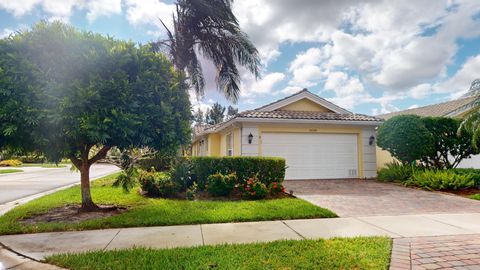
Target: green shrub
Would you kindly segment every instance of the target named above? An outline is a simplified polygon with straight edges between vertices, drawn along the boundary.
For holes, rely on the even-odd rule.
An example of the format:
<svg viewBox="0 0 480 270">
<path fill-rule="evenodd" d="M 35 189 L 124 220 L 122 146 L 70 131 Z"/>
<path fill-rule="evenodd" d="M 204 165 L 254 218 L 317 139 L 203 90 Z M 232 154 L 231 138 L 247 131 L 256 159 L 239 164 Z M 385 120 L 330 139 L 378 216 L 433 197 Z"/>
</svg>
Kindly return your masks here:
<svg viewBox="0 0 480 270">
<path fill-rule="evenodd" d="M 209 176 L 208 175 L 207 182 L 207 190 L 210 195 L 215 196 L 227 196 L 231 194 L 232 193 L 237 182 L 237 176 L 233 173 L 226 175 L 225 175 L 221 173 L 217 173 Z"/>
<path fill-rule="evenodd" d="M 156 171 L 166 171 L 171 169 L 172 164 L 176 164 L 175 163 L 178 159 L 182 159 L 174 152 L 170 152 L 166 151 L 168 152 L 156 153 L 150 157 L 138 160 L 136 166 L 141 169 L 144 170 L 151 170 L 152 166 Z"/>
<path fill-rule="evenodd" d="M 284 186 L 280 183 L 276 182 L 272 182 L 268 187 L 269 192 L 273 195 L 277 195 L 285 192 L 285 190 Z"/>
<path fill-rule="evenodd" d="M 186 199 L 189 200 L 195 200 L 197 195 L 198 189 L 198 184 L 197 186 L 196 182 L 192 182 L 194 183 L 186 190 Z"/>
<path fill-rule="evenodd" d="M 390 182 L 394 181 L 398 181 L 403 182 L 409 179 L 411 176 L 415 167 L 415 165 L 404 165 L 398 162 L 393 162 L 389 163 L 385 165 L 387 166 L 379 170 L 377 174 L 377 178 L 378 180 Z"/>
<path fill-rule="evenodd" d="M 456 174 L 463 175 L 468 174 L 472 176 L 475 182 L 475 186 L 480 188 L 480 169 L 466 168 L 456 168 L 451 170 Z"/>
<path fill-rule="evenodd" d="M 0 161 L 0 167 L 14 167 L 22 165 L 22 162 L 20 160 L 12 159 L 8 159 L 10 160 L 6 160 Z"/>
<path fill-rule="evenodd" d="M 268 190 L 266 185 L 263 183 L 255 176 L 256 177 L 251 177 L 246 180 L 244 184 L 239 187 L 239 189 L 242 193 L 243 197 L 249 199 L 261 199 L 265 198 L 268 194 Z"/>
<path fill-rule="evenodd" d="M 170 171 L 170 175 L 172 179 L 172 181 L 176 183 L 180 188 L 182 190 L 187 190 L 193 183 L 192 176 L 191 178 L 191 173 L 192 165 L 189 159 L 183 158 L 179 159 L 178 159 L 173 162 Z"/>
<path fill-rule="evenodd" d="M 475 183 L 474 178 L 471 174 L 458 174 L 451 170 L 423 170 L 421 171 L 414 171 L 410 179 L 405 182 L 405 185 L 410 186 L 414 186 L 419 187 L 430 190 L 455 190 L 471 188 L 475 187 Z"/>
<path fill-rule="evenodd" d="M 285 159 L 279 158 L 257 157 L 191 157 L 192 167 L 192 179 L 198 183 L 201 189 L 205 186 L 208 176 L 217 173 L 227 174 L 235 172 L 240 181 L 248 179 L 253 175 L 257 175 L 261 182 L 267 186 L 274 182 L 283 183 L 285 176 L 285 167 L 286 169 Z"/>
<path fill-rule="evenodd" d="M 179 191 L 178 186 L 174 183 L 169 175 L 161 172 L 157 172 L 153 171 L 149 172 L 145 171 L 141 171 L 139 174 L 138 179 L 139 182 L 143 191 L 147 193 L 148 196 L 157 197 L 168 197 L 173 195 Z"/>
</svg>

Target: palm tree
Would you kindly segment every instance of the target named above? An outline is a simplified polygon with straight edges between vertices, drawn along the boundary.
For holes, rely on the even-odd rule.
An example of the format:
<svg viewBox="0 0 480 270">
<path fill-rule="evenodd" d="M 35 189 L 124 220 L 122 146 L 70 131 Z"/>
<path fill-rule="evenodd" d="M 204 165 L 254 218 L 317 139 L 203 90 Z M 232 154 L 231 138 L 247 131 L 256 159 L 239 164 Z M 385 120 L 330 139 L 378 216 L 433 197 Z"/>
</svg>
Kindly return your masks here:
<svg viewBox="0 0 480 270">
<path fill-rule="evenodd" d="M 459 128 L 458 133 L 467 132 L 472 134 L 472 144 L 475 149 L 479 149 L 480 143 L 480 79 L 475 79 L 472 83 L 468 92 L 468 96 L 479 96 L 479 97 L 476 101 L 476 106 L 466 115 L 461 124 Z"/>
<path fill-rule="evenodd" d="M 196 92 L 198 96 L 203 96 L 205 83 L 200 62 L 197 53 L 212 61 L 217 71 L 216 80 L 218 90 L 224 93 L 227 99 L 235 103 L 238 99 L 240 92 L 240 73 L 237 64 L 244 67 L 257 78 L 259 77 L 260 58 L 257 50 L 245 33 L 241 31 L 237 20 L 232 11 L 232 0 L 178 0 L 176 4 L 176 11 L 173 15 L 173 29 L 171 30 L 160 20 L 166 30 L 168 38 L 153 43 L 153 48 L 158 51 L 166 48 L 176 69 L 186 72 L 191 86 Z"/>
</svg>

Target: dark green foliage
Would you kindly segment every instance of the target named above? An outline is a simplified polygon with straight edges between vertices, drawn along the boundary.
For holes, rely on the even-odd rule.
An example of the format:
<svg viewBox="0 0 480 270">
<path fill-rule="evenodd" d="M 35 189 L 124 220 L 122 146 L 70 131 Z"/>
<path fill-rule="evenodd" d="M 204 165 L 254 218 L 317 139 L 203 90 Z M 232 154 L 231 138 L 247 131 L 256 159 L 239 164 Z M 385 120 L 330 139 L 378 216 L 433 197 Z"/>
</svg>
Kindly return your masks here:
<svg viewBox="0 0 480 270">
<path fill-rule="evenodd" d="M 206 188 L 209 194 L 213 196 L 227 196 L 231 194 L 232 193 L 237 182 L 237 176 L 233 173 L 226 175 L 219 173 L 217 173 L 212 175 L 208 176 L 207 181 L 207 186 Z"/>
<path fill-rule="evenodd" d="M 420 159 L 425 166 L 439 169 L 446 168 L 455 168 L 464 158 L 468 158 L 473 154 L 477 154 L 478 152 L 473 146 L 471 142 L 472 134 L 466 131 L 459 134 L 457 132 L 460 126 L 461 122 L 460 120 L 446 117 L 425 117 L 421 119 L 428 131 L 432 134 L 433 142 L 430 153 Z"/>
<path fill-rule="evenodd" d="M 0 147 L 20 148 L 25 151 L 33 151 L 44 154 L 50 161 L 58 161 L 68 157 L 81 173 L 82 193 L 84 197 L 82 204 L 83 210 L 91 210 L 96 208 L 90 196 L 88 170 L 93 163 L 105 157 L 111 147 L 122 149 L 134 147 L 173 151 L 189 141 L 191 112 L 189 99 L 183 74 L 175 72 L 170 61 L 160 54 L 154 52 L 150 46 L 143 46 L 130 42 L 122 41 L 89 32 L 81 32 L 70 26 L 57 22 L 50 23 L 41 22 L 28 31 L 21 32 L 0 41 Z M 98 149 L 97 153 L 89 153 L 93 149 Z"/>
<path fill-rule="evenodd" d="M 192 165 L 190 161 L 186 159 L 181 158 L 177 158 L 172 164 L 169 173 L 173 182 L 177 184 L 177 186 L 179 186 L 182 191 L 188 189 L 193 183 L 191 172 L 192 168 Z"/>
<path fill-rule="evenodd" d="M 389 182 L 398 181 L 403 182 L 409 179 L 411 176 L 415 167 L 415 165 L 414 164 L 408 165 L 404 165 L 400 163 L 396 162 L 391 162 L 393 163 L 388 163 L 385 167 L 379 170 L 377 174 L 377 179 L 383 181 Z"/>
<path fill-rule="evenodd" d="M 455 168 L 463 159 L 479 152 L 471 145 L 471 133 L 466 131 L 456 134 L 460 126 L 460 121 L 456 119 L 444 117 L 422 117 L 411 115 L 401 115 L 392 118 L 383 123 L 378 130 L 377 143 L 379 147 L 390 152 L 390 153 L 404 164 L 411 164 L 412 162 L 419 161 L 426 167 L 441 169 L 447 168 Z"/>
<path fill-rule="evenodd" d="M 475 187 L 475 183 L 473 175 L 469 174 L 458 174 L 451 170 L 441 170 L 425 169 L 427 170 L 414 171 L 410 179 L 404 182 L 406 186 L 414 186 L 419 187 L 430 190 L 455 190 L 473 188 Z"/>
<path fill-rule="evenodd" d="M 152 172 L 143 171 L 139 173 L 138 180 L 142 189 L 142 191 L 146 192 L 148 196 L 155 197 L 169 197 L 175 194 L 179 190 L 177 185 L 174 183 L 169 175 L 164 173 L 152 171 Z"/>
<path fill-rule="evenodd" d="M 206 117 L 206 123 L 210 125 L 214 125 L 223 122 L 226 108 L 221 105 L 221 104 L 217 102 L 215 103 L 214 103 L 211 109 L 207 110 Z"/>
<path fill-rule="evenodd" d="M 411 115 L 402 115 L 393 117 L 385 122 L 379 127 L 377 135 L 377 143 L 379 147 L 390 152 L 393 156 L 405 164 L 410 164 L 427 155 L 432 151 L 433 137 L 427 129 L 419 116 Z"/>
<path fill-rule="evenodd" d="M 238 115 L 238 108 L 234 108 L 233 106 L 229 105 L 227 109 L 227 118 L 231 118 L 235 116 L 237 113 Z"/>
<path fill-rule="evenodd" d="M 283 185 L 281 183 L 273 182 L 267 187 L 270 193 L 270 194 L 275 195 L 282 194 L 280 193 L 285 193 L 285 189 Z"/>
<path fill-rule="evenodd" d="M 171 169 L 171 165 L 175 163 L 178 158 L 178 155 L 176 151 L 160 151 L 158 152 L 157 152 L 153 155 L 149 157 L 141 159 L 136 163 L 136 166 L 141 169 L 145 170 L 149 170 L 153 168 L 157 171 L 166 171 Z"/>
<path fill-rule="evenodd" d="M 198 186 L 195 181 L 186 191 L 186 199 L 189 200 L 195 200 L 197 195 L 198 190 Z"/>
<path fill-rule="evenodd" d="M 192 174 L 193 180 L 197 182 L 201 188 L 203 188 L 209 175 L 217 173 L 228 174 L 233 172 L 237 175 L 239 183 L 243 183 L 256 174 L 259 180 L 267 186 L 273 182 L 283 183 L 285 176 L 285 172 L 286 166 L 285 159 L 279 158 L 253 157 L 191 157 L 192 167 Z"/>
</svg>

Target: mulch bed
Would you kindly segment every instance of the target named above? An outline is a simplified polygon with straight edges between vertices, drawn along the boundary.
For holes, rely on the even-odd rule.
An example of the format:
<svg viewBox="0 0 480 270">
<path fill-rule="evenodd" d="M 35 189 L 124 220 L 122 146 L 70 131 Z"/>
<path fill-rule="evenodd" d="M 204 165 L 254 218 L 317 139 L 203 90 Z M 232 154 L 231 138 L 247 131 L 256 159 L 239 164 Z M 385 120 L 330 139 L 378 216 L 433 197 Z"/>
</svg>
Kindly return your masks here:
<svg viewBox="0 0 480 270">
<path fill-rule="evenodd" d="M 123 207 L 119 207 L 111 205 L 97 205 L 102 208 L 100 211 L 90 212 L 83 212 L 79 211 L 81 205 L 67 205 L 60 207 L 51 209 L 47 212 L 22 219 L 19 223 L 32 224 L 40 223 L 57 222 L 78 223 L 84 221 L 100 218 L 108 217 L 120 214 L 128 210 Z"/>
</svg>

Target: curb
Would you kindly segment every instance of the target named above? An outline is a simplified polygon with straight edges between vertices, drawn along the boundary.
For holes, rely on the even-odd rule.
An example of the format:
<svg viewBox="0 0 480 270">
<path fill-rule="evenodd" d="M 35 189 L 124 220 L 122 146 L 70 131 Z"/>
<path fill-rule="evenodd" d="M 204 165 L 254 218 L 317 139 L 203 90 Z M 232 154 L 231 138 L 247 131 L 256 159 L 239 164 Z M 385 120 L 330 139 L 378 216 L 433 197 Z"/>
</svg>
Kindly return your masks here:
<svg viewBox="0 0 480 270">
<path fill-rule="evenodd" d="M 69 188 L 80 184 L 78 183 L 72 183 L 74 184 L 70 184 L 50 190 L 39 193 L 25 197 L 0 205 L 0 216 L 4 215 L 6 213 L 16 207 L 43 196 L 48 195 L 55 192 Z M 120 171 L 120 169 L 114 171 L 102 174 L 90 179 L 91 181 L 111 174 L 116 173 Z"/>
<path fill-rule="evenodd" d="M 0 243 L 0 270 L 8 270 L 12 269 L 19 270 L 64 270 L 66 269 L 52 265 L 40 262 L 24 256 L 9 249 L 4 246 Z"/>
</svg>

